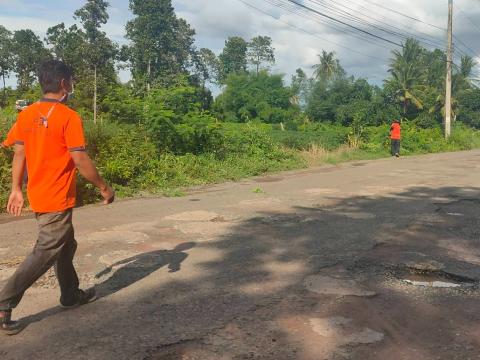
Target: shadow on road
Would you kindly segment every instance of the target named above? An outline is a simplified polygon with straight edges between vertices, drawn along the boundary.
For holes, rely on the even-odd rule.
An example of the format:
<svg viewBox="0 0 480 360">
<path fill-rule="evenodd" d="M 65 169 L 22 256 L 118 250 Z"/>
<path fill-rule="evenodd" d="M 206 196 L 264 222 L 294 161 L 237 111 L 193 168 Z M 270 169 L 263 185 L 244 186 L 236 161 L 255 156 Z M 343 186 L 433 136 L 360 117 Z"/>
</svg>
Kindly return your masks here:
<svg viewBox="0 0 480 360">
<path fill-rule="evenodd" d="M 315 351 L 323 351 L 329 360 L 341 351 L 352 359 L 372 360 L 397 359 L 464 359 L 480 357 L 480 306 L 478 290 L 467 291 L 418 289 L 401 286 L 391 274 L 391 266 L 404 255 L 413 253 L 444 263 L 463 263 L 475 268 L 480 265 L 480 201 L 480 188 L 445 187 L 441 188 L 414 187 L 406 190 L 369 196 L 330 197 L 329 205 L 290 208 L 289 212 L 264 211 L 249 219 L 233 224 L 228 234 L 211 241 L 199 243 L 190 256 L 196 259 L 193 277 L 172 280 L 119 301 L 93 304 L 76 312 L 70 312 L 46 319 L 42 332 L 20 339 L 21 347 L 9 340 L 2 343 L 3 352 L 25 355 L 35 353 L 41 358 L 51 358 L 52 350 L 45 344 L 55 344 L 58 338 L 62 338 L 62 347 L 55 347 L 54 357 L 74 358 L 80 348 L 83 359 L 209 359 L 264 359 L 279 360 L 319 359 Z M 170 266 L 170 271 L 177 271 L 191 245 L 168 252 L 153 252 L 126 259 L 108 268 L 97 276 L 116 272 L 98 287 L 105 296 L 133 284 L 161 267 Z M 351 318 L 353 324 L 384 334 L 384 340 L 376 344 L 342 348 L 341 338 L 330 339 L 315 332 L 310 324 L 313 319 L 333 317 Z M 340 267 L 353 279 L 378 294 L 372 298 L 315 294 L 306 289 L 303 282 L 307 276 Z M 198 255 L 201 251 L 216 255 L 204 259 Z"/>
<path fill-rule="evenodd" d="M 159 250 L 140 254 L 115 263 L 96 275 L 97 280 L 113 272 L 113 275 L 100 284 L 96 285 L 97 295 L 100 298 L 110 295 L 137 282 L 163 267 L 167 266 L 171 273 L 180 271 L 182 262 L 189 256 L 186 251 L 195 247 L 196 243 L 191 242 L 178 245 L 172 250 Z"/>
</svg>

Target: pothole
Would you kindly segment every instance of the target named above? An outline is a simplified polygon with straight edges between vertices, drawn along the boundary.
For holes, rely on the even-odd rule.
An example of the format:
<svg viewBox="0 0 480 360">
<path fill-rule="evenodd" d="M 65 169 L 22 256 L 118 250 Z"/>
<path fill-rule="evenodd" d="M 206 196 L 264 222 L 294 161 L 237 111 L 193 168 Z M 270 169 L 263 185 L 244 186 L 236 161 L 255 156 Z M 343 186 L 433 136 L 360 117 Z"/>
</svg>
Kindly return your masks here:
<svg viewBox="0 0 480 360">
<path fill-rule="evenodd" d="M 466 285 L 466 284 L 459 283 L 448 280 L 438 275 L 412 274 L 403 278 L 402 280 L 407 283 L 416 286 L 422 287 L 445 288 L 459 288 Z M 466 283 L 471 286 L 474 284 L 470 284 Z"/>
<path fill-rule="evenodd" d="M 430 270 L 409 268 L 398 271 L 397 277 L 403 282 L 418 287 L 453 289 L 470 288 L 476 286 L 476 281 L 472 279 L 465 277 L 453 275 L 439 269 Z"/>
<path fill-rule="evenodd" d="M 436 204 L 438 207 L 436 211 L 452 217 L 472 217 L 476 216 L 480 202 L 478 199 L 464 198 L 462 199 L 455 200 L 448 203 L 438 203 Z"/>
</svg>

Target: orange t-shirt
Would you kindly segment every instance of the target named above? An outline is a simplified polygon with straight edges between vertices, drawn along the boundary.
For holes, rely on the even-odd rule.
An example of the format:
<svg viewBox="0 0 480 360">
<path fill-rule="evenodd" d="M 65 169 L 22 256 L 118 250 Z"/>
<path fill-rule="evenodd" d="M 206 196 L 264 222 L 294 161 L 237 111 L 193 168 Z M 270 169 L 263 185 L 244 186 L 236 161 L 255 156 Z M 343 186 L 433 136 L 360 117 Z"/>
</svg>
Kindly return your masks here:
<svg viewBox="0 0 480 360">
<path fill-rule="evenodd" d="M 82 151 L 86 148 L 82 122 L 79 114 L 66 106 L 51 99 L 42 99 L 41 101 L 30 106 L 20 113 L 17 120 L 15 135 L 15 142 L 25 147 L 26 160 L 29 177 L 27 192 L 31 208 L 38 213 L 60 212 L 74 207 L 76 199 L 76 169 L 70 154 L 71 151 Z M 49 117 L 45 120 L 53 106 Z"/>
<path fill-rule="evenodd" d="M 8 133 L 6 138 L 3 142 L 2 145 L 6 147 L 10 147 L 14 145 L 16 140 L 15 140 L 16 122 L 12 127 Z"/>
<path fill-rule="evenodd" d="M 396 140 L 400 140 L 401 138 L 401 129 L 400 124 L 395 122 L 395 123 L 392 124 L 390 134 L 391 132 L 391 139 Z"/>
</svg>

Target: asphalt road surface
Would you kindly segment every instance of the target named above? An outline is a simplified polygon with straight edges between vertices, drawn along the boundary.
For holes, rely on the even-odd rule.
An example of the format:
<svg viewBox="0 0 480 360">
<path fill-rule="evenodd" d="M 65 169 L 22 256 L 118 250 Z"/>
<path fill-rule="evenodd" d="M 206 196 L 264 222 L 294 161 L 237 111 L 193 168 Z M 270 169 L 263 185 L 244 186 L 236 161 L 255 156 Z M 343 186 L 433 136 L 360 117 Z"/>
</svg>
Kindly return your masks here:
<svg viewBox="0 0 480 360">
<path fill-rule="evenodd" d="M 13 316 L 28 321 L 28 327 L 16 337 L 0 337 L 0 359 L 184 360 L 283 359 L 315 360 L 480 359 L 480 151 L 474 151 L 374 161 L 366 161 L 285 173 L 193 190 L 184 198 L 152 198 L 121 201 L 107 207 L 95 206 L 76 209 L 74 221 L 79 248 L 75 261 L 83 287 L 96 286 L 101 299 L 91 304 L 66 312 L 58 306 L 59 290 L 53 272 L 49 272 L 30 289 Z M 12 274 L 16 266 L 31 249 L 36 238 L 36 225 L 33 218 L 12 219 L 3 217 L 0 221 L 0 285 Z"/>
</svg>

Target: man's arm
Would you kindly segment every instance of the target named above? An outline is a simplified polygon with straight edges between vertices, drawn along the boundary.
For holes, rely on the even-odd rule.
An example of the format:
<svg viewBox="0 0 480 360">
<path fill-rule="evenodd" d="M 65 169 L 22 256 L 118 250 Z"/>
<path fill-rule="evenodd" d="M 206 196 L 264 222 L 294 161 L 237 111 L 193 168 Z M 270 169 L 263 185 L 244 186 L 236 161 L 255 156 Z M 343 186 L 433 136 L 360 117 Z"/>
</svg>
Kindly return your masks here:
<svg viewBox="0 0 480 360">
<path fill-rule="evenodd" d="M 111 204 L 114 200 L 115 194 L 112 188 L 106 184 L 104 180 L 99 174 L 97 169 L 93 162 L 85 151 L 73 151 L 70 153 L 76 167 L 81 175 L 88 181 L 98 188 L 99 188 L 101 194 L 104 199 L 104 204 Z"/>
<path fill-rule="evenodd" d="M 7 209 L 8 213 L 16 216 L 20 216 L 24 204 L 24 200 L 22 190 L 23 177 L 25 166 L 25 150 L 24 145 L 16 144 L 14 156 L 12 164 L 12 185 L 11 194 L 7 205 Z"/>
</svg>

